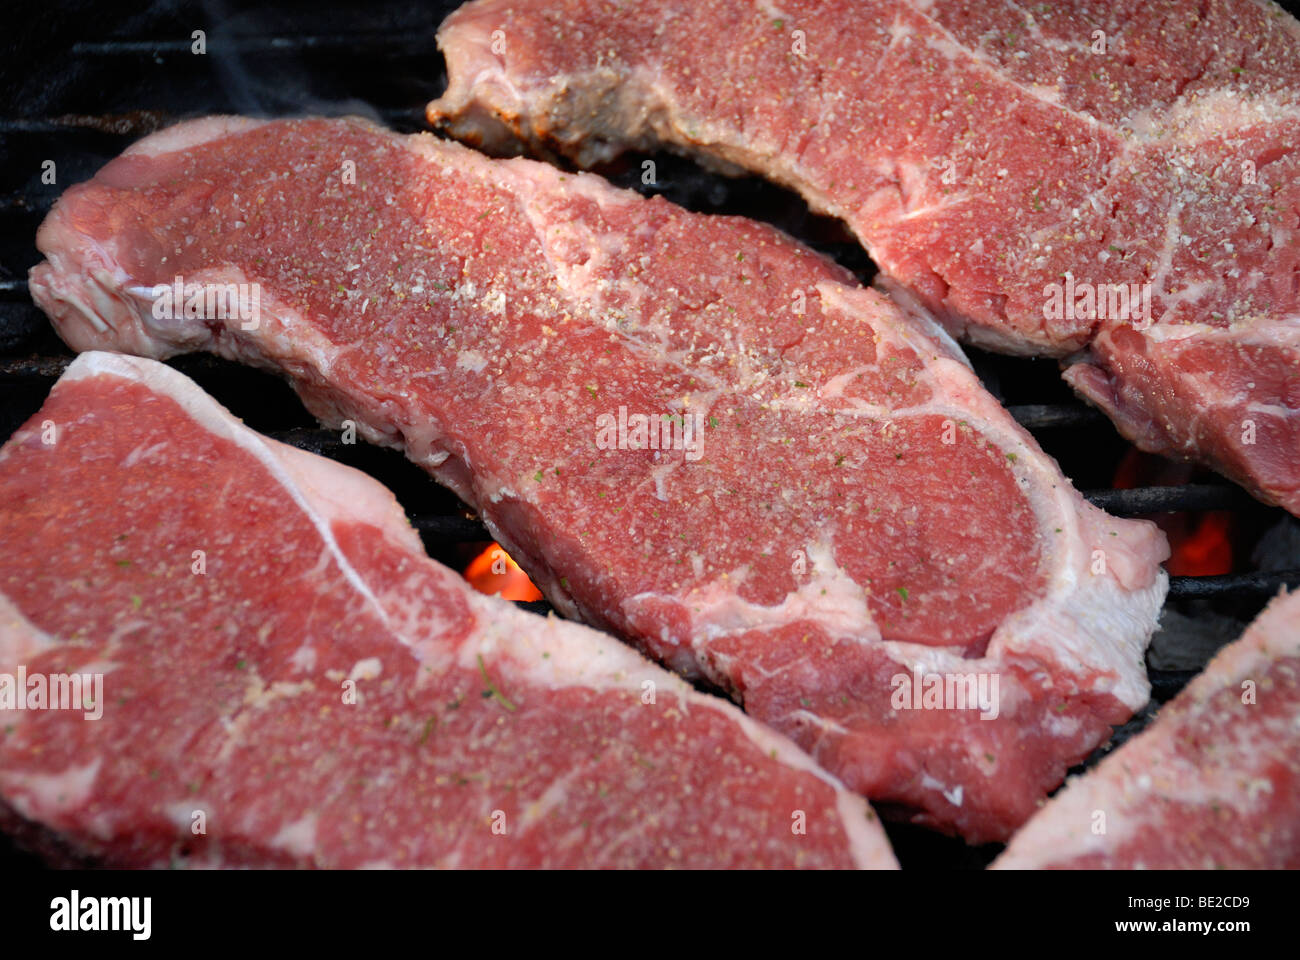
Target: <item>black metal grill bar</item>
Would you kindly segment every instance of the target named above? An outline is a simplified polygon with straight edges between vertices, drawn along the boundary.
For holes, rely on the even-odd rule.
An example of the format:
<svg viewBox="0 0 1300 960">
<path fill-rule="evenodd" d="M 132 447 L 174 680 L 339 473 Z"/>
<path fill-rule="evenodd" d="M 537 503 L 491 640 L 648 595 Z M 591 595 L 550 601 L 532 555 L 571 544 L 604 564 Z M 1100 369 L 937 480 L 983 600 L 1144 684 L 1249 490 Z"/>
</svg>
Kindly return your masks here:
<svg viewBox="0 0 1300 960">
<path fill-rule="evenodd" d="M 388 57 L 427 53 L 432 56 L 436 50 L 435 37 L 437 21 L 429 20 L 427 32 L 413 31 L 363 32 L 343 34 L 299 35 L 232 35 L 210 30 L 203 24 L 196 24 L 196 28 L 206 28 L 205 38 L 206 56 L 218 56 L 225 53 L 293 53 L 312 51 L 337 51 L 352 57 L 377 54 Z M 72 45 L 70 52 L 72 56 L 105 57 L 165 54 L 192 54 L 194 39 L 189 36 L 179 38 L 80 42 Z"/>
<path fill-rule="evenodd" d="M 0 279 L 0 301 L 29 300 L 27 280 L 23 279 Z"/>
<path fill-rule="evenodd" d="M 1173 485 L 1123 489 L 1084 490 L 1083 496 L 1094 505 L 1116 516 L 1143 516 L 1165 512 L 1171 512 L 1239 509 L 1255 502 L 1242 488 L 1230 485 L 1200 484 Z"/>
<path fill-rule="evenodd" d="M 1260 572 L 1202 577 L 1171 577 L 1168 597 L 1180 599 L 1203 599 L 1229 595 L 1274 596 L 1283 586 L 1293 589 L 1300 587 L 1300 570 L 1274 572 Z"/>
<path fill-rule="evenodd" d="M 476 518 L 465 517 L 454 515 L 413 515 L 409 517 L 412 526 L 420 533 L 447 543 L 469 543 L 494 540 L 492 536 L 481 521 Z"/>
<path fill-rule="evenodd" d="M 72 116 L 61 118 L 0 118 L 0 134 L 50 134 L 69 133 L 84 129 L 92 129 L 99 132 L 133 138 L 180 121 L 182 116 L 156 112 L 150 112 L 147 118 L 95 118 L 95 124 L 87 123 L 85 118 Z M 414 121 L 423 123 L 423 111 L 418 108 L 371 108 L 368 112 L 377 115 L 390 124 L 408 123 Z M 39 204 L 51 204 L 53 197 L 26 198 L 27 208 L 37 209 Z"/>
<path fill-rule="evenodd" d="M 0 358 L 0 376 L 11 378 L 46 379 L 53 380 L 59 378 L 73 359 L 69 357 L 34 357 L 20 358 Z"/>
<path fill-rule="evenodd" d="M 143 118 L 126 119 L 122 118 L 115 120 L 110 117 L 101 117 L 91 118 L 67 116 L 62 118 L 20 118 L 6 117 L 0 118 L 0 133 L 9 134 L 49 134 L 66 133 L 88 128 L 125 136 L 138 133 Z M 166 115 L 151 113 L 151 117 L 162 118 Z M 86 122 L 90 119 L 95 120 L 93 124 Z"/>
<path fill-rule="evenodd" d="M 1007 412 L 1023 427 L 1029 430 L 1034 430 L 1084 426 L 1100 423 L 1106 420 L 1100 410 L 1080 404 L 1075 405 L 1057 404 L 1035 404 L 1006 406 Z"/>
<path fill-rule="evenodd" d="M 0 198 L 0 215 L 19 215 L 46 214 L 53 206 L 55 198 L 51 196 L 39 197 L 16 197 Z"/>
<path fill-rule="evenodd" d="M 1148 667 L 1148 679 L 1151 685 L 1152 699 L 1159 703 L 1164 703 L 1173 697 L 1195 678 L 1200 671 L 1183 670 L 1175 671 L 1158 670 Z"/>
</svg>

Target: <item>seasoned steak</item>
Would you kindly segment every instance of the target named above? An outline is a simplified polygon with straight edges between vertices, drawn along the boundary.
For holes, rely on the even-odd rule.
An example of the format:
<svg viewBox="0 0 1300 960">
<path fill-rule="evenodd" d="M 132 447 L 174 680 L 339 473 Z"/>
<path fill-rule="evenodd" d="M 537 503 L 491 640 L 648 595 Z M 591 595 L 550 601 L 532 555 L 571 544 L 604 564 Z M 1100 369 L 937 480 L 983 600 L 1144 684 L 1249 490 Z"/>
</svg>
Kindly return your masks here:
<svg viewBox="0 0 1300 960">
<path fill-rule="evenodd" d="M 851 787 L 925 822 L 980 840 L 1006 837 L 1063 775 L 1148 698 L 1142 654 L 1165 592 L 1163 536 L 1149 523 L 1117 520 L 1087 505 L 1035 443 L 982 388 L 959 351 L 924 314 L 907 315 L 834 265 L 771 228 L 738 218 L 710 218 L 530 161 L 498 161 L 428 136 L 401 137 L 360 121 L 253 121 L 214 119 L 180 126 L 146 139 L 59 202 L 37 237 L 47 261 L 33 270 L 30 288 L 70 345 L 160 356 L 204 349 L 285 373 L 321 421 L 402 449 L 471 505 L 561 612 L 630 639 L 663 663 L 728 690 L 756 718 L 793 738 Z M 258 299 L 256 317 L 209 304 L 206 294 L 232 284 Z M 938 681 L 954 690 L 938 708 L 919 692 Z M 1000 704 L 978 709 L 965 677 Z"/>
<path fill-rule="evenodd" d="M 73 363 L 41 410 L 0 451 L 0 822 L 57 860 L 125 867 L 894 867 L 884 834 L 869 810 L 787 741 L 762 728 L 723 699 L 701 695 L 609 636 L 477 594 L 456 574 L 429 559 L 391 494 L 362 473 L 261 437 L 242 425 L 187 378 L 154 361 L 90 352 Z"/>
</svg>

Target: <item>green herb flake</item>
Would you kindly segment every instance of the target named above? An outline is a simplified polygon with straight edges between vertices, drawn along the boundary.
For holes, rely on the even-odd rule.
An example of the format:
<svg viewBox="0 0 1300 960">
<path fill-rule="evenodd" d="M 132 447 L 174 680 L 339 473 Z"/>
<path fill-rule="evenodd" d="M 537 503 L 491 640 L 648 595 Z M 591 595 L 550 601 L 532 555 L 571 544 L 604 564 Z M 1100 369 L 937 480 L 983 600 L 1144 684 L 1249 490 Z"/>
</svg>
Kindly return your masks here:
<svg viewBox="0 0 1300 960">
<path fill-rule="evenodd" d="M 489 677 L 482 655 L 477 656 L 478 663 L 483 679 L 488 687 L 482 692 L 485 699 L 491 698 L 497 700 L 508 712 L 514 712 L 517 708 L 504 694 Z"/>
</svg>

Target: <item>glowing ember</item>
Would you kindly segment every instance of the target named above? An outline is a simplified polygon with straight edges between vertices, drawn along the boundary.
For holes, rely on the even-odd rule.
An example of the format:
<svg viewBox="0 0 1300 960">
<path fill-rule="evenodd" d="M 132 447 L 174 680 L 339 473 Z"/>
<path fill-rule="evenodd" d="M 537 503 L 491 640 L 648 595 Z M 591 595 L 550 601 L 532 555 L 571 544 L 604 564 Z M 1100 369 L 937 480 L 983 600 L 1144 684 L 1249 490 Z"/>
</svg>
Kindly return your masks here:
<svg viewBox="0 0 1300 960">
<path fill-rule="evenodd" d="M 494 543 L 470 563 L 464 573 L 466 579 L 477 591 L 490 595 L 498 595 L 511 601 L 536 601 L 542 599 L 542 595 L 524 572 L 500 546 Z"/>
<path fill-rule="evenodd" d="M 1233 521 L 1230 512 L 1217 511 L 1208 513 L 1178 512 L 1158 515 L 1150 518 L 1167 534 L 1172 554 L 1165 567 L 1172 576 L 1214 576 L 1233 572 Z M 1131 449 L 1119 465 L 1112 484 L 1118 489 L 1146 486 L 1179 485 L 1197 481 L 1197 468 Z"/>
<path fill-rule="evenodd" d="M 1170 574 L 1176 576 L 1209 576 L 1227 573 L 1232 570 L 1232 548 L 1229 534 L 1231 522 L 1230 514 L 1222 512 L 1211 512 L 1199 517 L 1189 517 L 1182 538 L 1171 537 L 1172 554 L 1166 566 Z"/>
</svg>

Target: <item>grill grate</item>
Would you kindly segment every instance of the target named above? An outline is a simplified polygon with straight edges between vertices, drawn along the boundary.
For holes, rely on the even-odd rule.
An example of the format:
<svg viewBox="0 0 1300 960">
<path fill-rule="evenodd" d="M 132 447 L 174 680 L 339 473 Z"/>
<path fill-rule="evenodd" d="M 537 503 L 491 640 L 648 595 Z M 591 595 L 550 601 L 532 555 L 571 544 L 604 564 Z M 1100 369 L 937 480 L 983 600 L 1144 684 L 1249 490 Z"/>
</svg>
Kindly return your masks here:
<svg viewBox="0 0 1300 960">
<path fill-rule="evenodd" d="M 213 5 L 158 1 L 141 12 L 136 4 L 96 4 L 91 17 L 76 2 L 27 27 L 0 67 L 0 90 L 10 115 L 0 121 L 0 443 L 41 406 L 50 386 L 73 358 L 27 295 L 25 272 L 39 259 L 31 240 L 40 221 L 66 186 L 87 178 L 136 138 L 179 119 L 209 113 L 234 112 L 270 115 L 362 113 L 401 131 L 423 130 L 423 105 L 443 88 L 434 36 L 437 25 L 460 0 L 421 4 L 375 0 L 359 10 L 337 0 L 319 0 L 308 8 L 276 11 L 257 4 L 223 9 L 224 23 L 213 23 Z M 1287 517 L 1217 477 L 1201 473 L 1178 485 L 1114 489 L 1111 482 L 1127 447 L 1100 413 L 1075 399 L 1051 362 L 970 352 L 978 374 L 1019 423 L 1032 432 L 1093 504 L 1122 517 L 1229 510 L 1239 536 L 1251 542 Z M 338 434 L 318 428 L 285 385 L 267 375 L 207 356 L 188 356 L 172 362 L 253 427 L 286 443 L 359 467 L 386 484 L 403 503 L 421 505 L 410 518 L 434 558 L 459 569 L 491 539 L 487 531 L 454 497 L 393 451 L 343 444 Z M 840 224 L 812 215 L 798 197 L 756 179 L 722 180 L 673 155 L 655 155 L 658 185 L 645 188 L 639 179 L 641 157 L 628 158 L 600 171 L 622 186 L 660 194 L 692 210 L 754 216 L 772 223 L 831 256 L 868 283 L 875 268 Z M 1172 578 L 1169 606 L 1192 615 L 1206 610 L 1248 621 L 1281 586 L 1300 586 L 1300 570 L 1266 570 L 1239 566 L 1232 574 Z M 977 849 L 912 827 L 890 825 L 890 834 L 903 865 L 983 867 L 996 849 Z M 1149 670 L 1156 704 L 1172 698 L 1196 670 Z M 1122 742 L 1149 722 L 1151 709 L 1117 731 L 1113 743 Z M 206 30 L 207 54 L 191 54 L 193 30 Z M 43 162 L 56 163 L 57 184 L 41 182 Z M 91 33 L 95 24 L 116 24 L 107 37 Z M 0 837 L 0 866 L 13 857 Z M 541 613 L 551 609 L 541 602 L 520 605 Z"/>
</svg>

